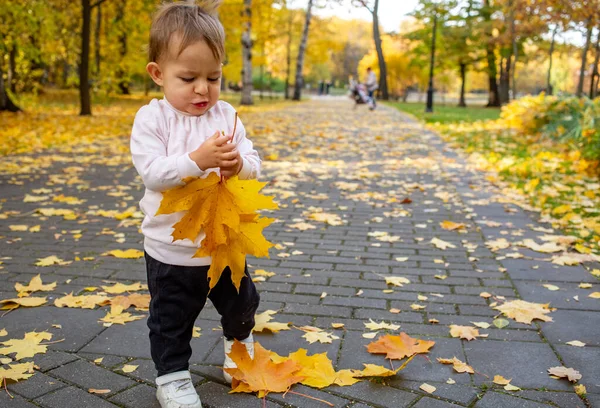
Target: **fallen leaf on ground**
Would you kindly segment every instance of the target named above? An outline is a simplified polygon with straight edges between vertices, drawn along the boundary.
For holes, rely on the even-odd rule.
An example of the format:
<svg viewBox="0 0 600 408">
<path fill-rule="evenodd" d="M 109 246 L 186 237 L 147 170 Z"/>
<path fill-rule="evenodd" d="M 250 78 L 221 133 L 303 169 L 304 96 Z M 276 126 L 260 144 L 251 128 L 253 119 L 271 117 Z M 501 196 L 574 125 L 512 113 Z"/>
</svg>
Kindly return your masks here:
<svg viewBox="0 0 600 408">
<path fill-rule="evenodd" d="M 468 340 L 468 341 L 476 339 L 476 337 L 480 336 L 478 329 L 469 326 L 451 325 L 449 327 L 451 336 L 457 338 L 457 337 Z"/>
<path fill-rule="evenodd" d="M 502 376 L 499 375 L 495 375 L 493 379 L 493 383 L 500 385 L 505 385 L 509 384 L 512 379 L 506 379 Z"/>
<path fill-rule="evenodd" d="M 392 330 L 396 330 L 400 328 L 400 325 L 393 324 L 389 323 L 387 323 L 383 321 L 379 323 L 374 322 L 372 319 L 369 319 L 369 323 L 364 323 L 364 324 L 368 329 L 373 330 L 386 330 L 384 329 Z"/>
<path fill-rule="evenodd" d="M 61 259 L 54 255 L 43 258 L 38 258 L 38 261 L 33 265 L 39 266 L 43 266 L 43 267 L 55 265 L 68 265 L 72 263 L 71 261 L 65 261 Z"/>
<path fill-rule="evenodd" d="M 122 307 L 117 305 L 118 306 L 112 306 L 109 312 L 102 318 L 99 320 L 109 325 L 115 324 L 119 324 L 124 325 L 125 323 L 145 318 L 145 316 L 141 315 L 133 315 L 127 312 L 124 313 Z"/>
<path fill-rule="evenodd" d="M 126 292 L 143 290 L 147 290 L 148 286 L 139 282 L 127 285 L 121 283 L 117 283 L 112 286 L 102 286 L 102 289 L 106 292 L 112 294 L 120 294 Z"/>
<path fill-rule="evenodd" d="M 23 298 L 17 298 L 0 300 L 0 304 L 4 304 L 0 309 L 5 310 L 10 310 L 15 309 L 21 306 L 26 307 L 35 307 L 40 306 L 46 303 L 46 297 L 27 297 Z"/>
<path fill-rule="evenodd" d="M 455 248 L 457 247 L 453 244 L 443 240 L 436 238 L 434 238 L 429 242 L 439 249 L 445 250 L 449 248 Z"/>
<path fill-rule="evenodd" d="M 94 394 L 106 394 L 111 392 L 111 390 L 109 389 L 95 389 L 91 388 L 87 390 L 89 391 L 87 392 Z"/>
<path fill-rule="evenodd" d="M 27 296 L 31 293 L 38 291 L 50 291 L 54 290 L 57 284 L 56 282 L 51 283 L 47 284 L 43 284 L 41 278 L 39 273 L 37 276 L 33 277 L 27 286 L 17 282 L 14 287 L 17 292 L 19 297 Z"/>
<path fill-rule="evenodd" d="M 0 383 L 3 384 L 5 380 L 8 381 L 18 382 L 20 380 L 27 379 L 31 377 L 34 373 L 34 362 L 28 362 L 24 363 L 10 364 L 9 363 L 8 368 L 0 368 Z"/>
<path fill-rule="evenodd" d="M 455 357 L 451 358 L 453 359 L 436 358 L 438 359 L 436 360 L 442 364 L 452 364 L 455 371 L 459 372 L 460 373 L 469 373 L 473 374 L 474 372 L 473 368 L 468 365 Z"/>
<path fill-rule="evenodd" d="M 459 230 L 466 229 L 466 225 L 463 223 L 456 223 L 451 221 L 445 220 L 447 221 L 440 222 L 440 225 L 443 229 L 448 230 Z"/>
<path fill-rule="evenodd" d="M 297 373 L 302 369 L 301 365 L 294 361 L 289 359 L 280 363 L 274 363 L 270 357 L 270 352 L 266 350 L 258 343 L 254 343 L 254 358 L 249 357 L 246 347 L 240 342 L 235 340 L 230 353 L 228 354 L 236 364 L 238 368 L 228 368 L 224 369 L 233 377 L 231 393 L 242 392 L 258 392 L 258 397 L 262 398 L 270 392 L 285 392 L 294 384 L 305 379 Z"/>
<path fill-rule="evenodd" d="M 125 365 L 122 367 L 122 371 L 126 373 L 130 373 L 135 371 L 140 366 L 138 365 Z"/>
<path fill-rule="evenodd" d="M 579 347 L 583 347 L 587 344 L 577 340 L 572 341 L 566 342 L 566 344 L 573 346 Z"/>
<path fill-rule="evenodd" d="M 144 252 L 136 249 L 132 249 L 122 250 L 116 249 L 118 250 L 114 250 L 103 253 L 104 256 L 109 255 L 117 258 L 126 259 L 136 259 L 141 258 L 144 256 Z"/>
<path fill-rule="evenodd" d="M 433 386 L 426 383 L 422 383 L 419 388 L 424 391 L 430 394 L 431 394 L 436 391 L 436 387 Z"/>
<path fill-rule="evenodd" d="M 267 310 L 262 313 L 255 315 L 255 325 L 252 332 L 261 332 L 265 330 L 268 330 L 274 333 L 277 333 L 281 330 L 290 330 L 289 323 L 270 322 L 274 318 L 271 316 L 277 313 L 275 310 Z"/>
<path fill-rule="evenodd" d="M 41 345 L 40 343 L 45 340 L 49 340 L 52 338 L 52 334 L 48 332 L 29 332 L 25 334 L 23 339 L 11 339 L 0 343 L 6 347 L 0 347 L 0 354 L 6 355 L 15 353 L 15 360 L 20 360 L 24 358 L 31 357 L 40 353 L 46 353 L 47 349 L 47 345 Z"/>
<path fill-rule="evenodd" d="M 412 338 L 405 333 L 401 333 L 398 335 L 385 335 L 372 342 L 366 346 L 369 353 L 376 354 L 386 354 L 386 358 L 391 359 L 400 359 L 420 353 L 427 353 L 429 350 L 435 343 L 434 341 L 429 341 Z"/>
<path fill-rule="evenodd" d="M 583 377 L 578 371 L 572 368 L 558 366 L 554 367 L 548 369 L 549 374 L 561 378 L 568 378 L 569 381 L 576 382 Z"/>
<path fill-rule="evenodd" d="M 72 292 L 68 295 L 64 296 L 60 298 L 55 299 L 54 304 L 55 306 L 60 308 L 63 307 L 78 308 L 89 309 L 93 309 L 97 306 L 101 306 L 106 305 L 111 301 L 109 297 L 102 295 L 84 295 L 74 296 Z"/>
<path fill-rule="evenodd" d="M 515 301 L 510 301 L 493 308 L 500 311 L 506 316 L 515 320 L 520 323 L 531 324 L 532 320 L 537 319 L 547 322 L 554 320 L 545 314 L 550 313 L 549 304 L 543 304 L 533 303 L 521 300 L 513 300 Z"/>
<path fill-rule="evenodd" d="M 407 278 L 394 276 L 387 276 L 389 277 L 385 277 L 386 283 L 386 284 L 401 287 L 405 284 L 409 284 L 410 282 Z"/>
</svg>

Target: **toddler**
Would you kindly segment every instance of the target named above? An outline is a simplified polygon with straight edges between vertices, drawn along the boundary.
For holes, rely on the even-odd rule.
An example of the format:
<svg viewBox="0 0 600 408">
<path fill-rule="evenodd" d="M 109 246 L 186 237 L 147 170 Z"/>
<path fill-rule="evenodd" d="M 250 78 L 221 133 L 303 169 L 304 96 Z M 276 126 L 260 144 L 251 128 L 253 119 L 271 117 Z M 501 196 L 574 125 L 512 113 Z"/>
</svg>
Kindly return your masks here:
<svg viewBox="0 0 600 408">
<path fill-rule="evenodd" d="M 148 285 L 151 296 L 149 320 L 151 355 L 157 370 L 157 398 L 163 408 L 201 408 L 201 402 L 193 386 L 188 368 L 192 351 L 190 345 L 194 323 L 208 297 L 221 316 L 225 355 L 224 368 L 233 368 L 236 364 L 228 357 L 234 338 L 244 343 L 252 358 L 254 354 L 252 332 L 259 296 L 247 270 L 238 292 L 231 281 L 231 271 L 226 268 L 216 286 L 209 292 L 207 273 L 211 263 L 211 257 L 193 258 L 204 237 L 203 233 L 193 242 L 189 239 L 173 241 L 171 234 L 182 213 L 155 216 L 164 191 L 179 186 L 186 177 L 205 177 L 212 171 L 226 177 L 237 175 L 242 179 L 256 178 L 259 174 L 261 161 L 251 142 L 246 138 L 244 127 L 229 104 L 219 100 L 222 64 L 224 57 L 224 31 L 215 11 L 221 1 L 209 0 L 203 8 L 187 3 L 169 3 L 160 8 L 153 20 L 150 35 L 148 72 L 154 82 L 163 88 L 165 98 L 152 101 L 137 112 L 131 135 L 131 151 L 134 164 L 146 188 L 140 206 L 145 215 L 142 225 Z M 225 379 L 231 383 L 231 377 L 224 371 Z"/>
</svg>

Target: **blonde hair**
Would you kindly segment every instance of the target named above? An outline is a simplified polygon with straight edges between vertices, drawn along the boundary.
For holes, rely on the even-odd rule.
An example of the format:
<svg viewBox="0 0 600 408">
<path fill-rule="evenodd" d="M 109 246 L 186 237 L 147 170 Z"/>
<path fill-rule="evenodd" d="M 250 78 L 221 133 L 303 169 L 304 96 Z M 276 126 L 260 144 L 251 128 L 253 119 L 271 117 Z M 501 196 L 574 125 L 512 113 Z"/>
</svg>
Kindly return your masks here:
<svg viewBox="0 0 600 408">
<path fill-rule="evenodd" d="M 225 54 L 225 36 L 224 29 L 218 18 L 217 11 L 223 0 L 202 0 L 199 5 L 188 2 L 178 2 L 163 4 L 159 9 L 153 19 L 150 31 L 150 38 L 148 50 L 149 62 L 155 62 L 164 57 L 172 40 L 176 35 L 179 40 L 179 48 L 175 55 L 179 56 L 186 47 L 198 41 L 205 41 L 218 61 L 223 61 Z"/>
</svg>

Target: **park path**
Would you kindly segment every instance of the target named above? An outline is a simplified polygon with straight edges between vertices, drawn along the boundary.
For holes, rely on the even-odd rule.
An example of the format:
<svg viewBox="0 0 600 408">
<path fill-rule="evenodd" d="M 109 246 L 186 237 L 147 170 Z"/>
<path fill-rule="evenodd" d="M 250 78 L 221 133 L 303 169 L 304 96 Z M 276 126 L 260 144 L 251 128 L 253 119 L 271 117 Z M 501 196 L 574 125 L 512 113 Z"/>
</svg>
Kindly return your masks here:
<svg viewBox="0 0 600 408">
<path fill-rule="evenodd" d="M 240 110 L 240 115 L 264 160 L 262 180 L 270 182 L 262 192 L 276 196 L 281 208 L 271 215 L 278 219 L 264 233 L 277 247 L 271 249 L 270 259 L 249 259 L 250 270 L 263 269 L 276 274 L 257 283 L 262 300 L 259 312 L 276 309 L 275 321 L 320 327 L 339 336 L 330 344 L 308 343 L 299 329 L 254 335 L 264 347 L 283 355 L 303 347 L 312 354 L 325 352 L 338 368 L 362 368 L 363 363 L 387 364 L 383 357 L 369 354 L 364 346 L 372 341 L 363 337 L 369 319 L 394 323 L 411 336 L 436 341 L 427 357 L 418 356 L 393 379 L 318 390 L 298 385 L 293 390 L 327 401 L 337 407 L 495 407 L 600 407 L 600 301 L 588 298 L 589 289 L 578 288 L 581 282 L 596 284 L 596 280 L 583 266 L 558 266 L 548 261 L 549 256 L 516 246 L 496 250 L 491 244 L 504 237 L 510 243 L 551 233 L 559 235 L 499 192 L 436 135 L 394 109 L 382 105 L 374 112 L 345 100 L 329 99 Z M 0 318 L 0 327 L 9 333 L 0 340 L 21 337 L 29 331 L 50 331 L 58 342 L 50 345 L 48 353 L 35 355 L 36 373 L 30 379 L 8 386 L 15 399 L 0 392 L 1 407 L 128 407 L 156 407 L 145 319 L 105 328 L 98 320 L 106 314 L 107 307 L 90 310 L 54 307 L 51 302 L 64 294 L 115 282 L 130 283 L 145 280 L 143 260 L 118 259 L 101 254 L 114 249 L 142 249 L 137 218 L 116 219 L 107 211 L 122 212 L 137 205 L 143 191 L 128 158 L 126 136 L 107 144 L 42 155 L 5 157 L 0 178 L 0 299 L 15 298 L 14 282 L 25 283 L 39 273 L 45 283 L 57 281 L 56 290 L 46 293 L 50 302 L 42 307 L 16 309 Z M 263 402 L 251 395 L 231 394 L 221 377 L 222 351 L 218 315 L 208 304 L 197 323 L 203 335 L 192 340 L 194 381 L 206 407 L 261 407 Z M 448 325 L 490 322 L 500 313 L 490 305 L 520 298 L 535 303 L 550 303 L 552 322 L 518 323 L 511 319 L 506 328 L 479 329 L 489 337 L 468 341 L 450 337 Z M 579 399 L 568 381 L 550 378 L 546 369 L 563 365 L 580 370 L 589 401 Z M 268 394 L 266 407 L 325 407 L 324 403 L 293 394 Z M 476 374 L 459 374 L 436 359 L 456 357 L 474 367 Z M 75 217 L 44 216 L 35 210 L 40 207 L 72 209 Z M 509 393 L 490 381 L 499 374 L 523 390 Z M 54 255 L 72 264 L 34 267 L 37 259 Z M 385 276 L 400 276 L 411 280 L 401 288 L 386 285 Z M 466 224 L 465 231 L 448 231 L 439 226 L 445 220 Z M 60 194 L 87 200 L 70 204 L 51 200 Z M 39 232 L 11 231 L 13 225 L 41 226 Z M 430 242 L 435 237 L 453 245 L 443 251 Z M 432 395 L 418 389 L 425 382 L 438 388 Z M 121 369 L 124 364 L 138 365 L 137 371 L 125 374 Z M 23 202 L 26 195 L 48 197 L 37 202 Z M 584 348 L 565 344 L 574 339 L 586 343 Z M 111 390 L 105 394 L 88 394 L 90 388 Z M 556 292 L 544 288 L 545 282 L 560 287 Z M 331 323 L 344 323 L 344 329 L 332 330 Z"/>
</svg>

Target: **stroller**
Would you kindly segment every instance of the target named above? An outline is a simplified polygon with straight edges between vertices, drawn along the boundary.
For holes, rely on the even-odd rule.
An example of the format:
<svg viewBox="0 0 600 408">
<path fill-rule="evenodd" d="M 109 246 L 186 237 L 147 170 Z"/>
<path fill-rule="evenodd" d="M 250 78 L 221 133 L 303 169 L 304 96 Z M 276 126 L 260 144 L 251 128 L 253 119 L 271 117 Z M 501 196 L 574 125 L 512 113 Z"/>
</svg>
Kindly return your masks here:
<svg viewBox="0 0 600 408">
<path fill-rule="evenodd" d="M 369 96 L 367 90 L 366 85 L 358 83 L 350 83 L 350 98 L 355 101 L 354 110 L 358 104 L 367 104 L 371 110 L 374 108 L 374 101 Z"/>
</svg>

